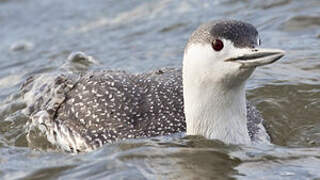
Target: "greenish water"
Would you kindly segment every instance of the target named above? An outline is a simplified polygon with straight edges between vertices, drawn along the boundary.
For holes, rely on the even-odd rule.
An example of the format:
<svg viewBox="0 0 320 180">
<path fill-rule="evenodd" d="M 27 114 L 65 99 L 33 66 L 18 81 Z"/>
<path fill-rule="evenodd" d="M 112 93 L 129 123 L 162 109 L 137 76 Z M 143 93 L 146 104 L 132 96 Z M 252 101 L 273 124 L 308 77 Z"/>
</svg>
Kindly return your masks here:
<svg viewBox="0 0 320 180">
<path fill-rule="evenodd" d="M 207 0 L 195 1 L 164 0 L 108 1 L 97 0 L 90 2 L 83 0 L 74 1 L 52 0 L 0 0 L 0 161 L 0 179 L 253 179 L 320 179 L 320 153 L 320 1 L 316 0 L 301 1 L 297 0 L 272 0 L 255 2 L 228 0 L 211 1 Z M 202 22 L 226 17 L 239 19 L 254 24 L 260 32 L 263 47 L 286 49 L 287 55 L 277 63 L 256 70 L 248 85 L 248 99 L 252 101 L 262 113 L 265 119 L 265 124 L 274 144 L 266 146 L 228 146 L 215 141 L 206 140 L 200 137 L 162 137 L 119 142 L 86 154 L 74 155 L 56 152 L 40 139 L 38 144 L 27 144 L 25 124 L 29 120 L 22 112 L 26 106 L 20 102 L 19 88 L 24 80 L 31 75 L 58 71 L 71 52 L 82 51 L 99 61 L 99 65 L 88 69 L 120 69 L 132 72 L 143 72 L 166 66 L 180 67 L 184 46 L 191 32 Z"/>
</svg>

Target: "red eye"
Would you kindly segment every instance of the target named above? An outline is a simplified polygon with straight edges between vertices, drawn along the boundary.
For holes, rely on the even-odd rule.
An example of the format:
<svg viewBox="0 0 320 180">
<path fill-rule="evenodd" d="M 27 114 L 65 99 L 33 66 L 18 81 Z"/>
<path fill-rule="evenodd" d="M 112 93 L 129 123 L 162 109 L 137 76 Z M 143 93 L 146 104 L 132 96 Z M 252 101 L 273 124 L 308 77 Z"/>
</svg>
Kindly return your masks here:
<svg viewBox="0 0 320 180">
<path fill-rule="evenodd" d="M 224 45 L 222 41 L 218 39 L 214 39 L 216 40 L 213 40 L 212 44 L 212 48 L 216 51 L 219 51 L 223 49 Z"/>
</svg>

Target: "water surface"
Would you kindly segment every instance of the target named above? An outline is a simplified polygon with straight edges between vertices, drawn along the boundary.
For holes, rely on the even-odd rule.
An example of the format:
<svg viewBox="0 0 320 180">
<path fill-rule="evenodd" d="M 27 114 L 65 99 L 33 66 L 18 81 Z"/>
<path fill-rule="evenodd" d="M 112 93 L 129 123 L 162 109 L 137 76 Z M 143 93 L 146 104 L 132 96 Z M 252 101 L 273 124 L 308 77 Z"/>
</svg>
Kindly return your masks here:
<svg viewBox="0 0 320 180">
<path fill-rule="evenodd" d="M 91 2 L 84 0 L 73 1 L 55 0 L 0 0 L 0 150 L 0 179 L 121 179 L 287 179 L 320 179 L 320 110 L 320 1 L 316 0 L 301 1 L 297 0 L 271 0 L 255 2 L 230 0 L 202 1 L 156 0 L 108 1 L 98 0 Z M 274 145 L 256 146 L 228 146 L 216 141 L 206 140 L 200 137 L 163 137 L 134 140 L 116 143 L 86 154 L 72 155 L 55 151 L 43 139 L 39 139 L 39 144 L 27 144 L 25 123 L 29 120 L 22 112 L 25 107 L 19 96 L 19 87 L 27 77 L 48 72 L 58 72 L 71 52 L 82 51 L 99 61 L 99 65 L 93 65 L 88 69 L 120 69 L 132 72 L 144 72 L 165 66 L 180 67 L 184 46 L 191 32 L 201 23 L 220 18 L 234 18 L 254 24 L 260 32 L 263 47 L 286 49 L 287 55 L 281 60 L 274 64 L 257 69 L 248 84 L 248 99 L 254 103 L 262 113 L 265 119 L 265 124 L 272 138 Z"/>
</svg>

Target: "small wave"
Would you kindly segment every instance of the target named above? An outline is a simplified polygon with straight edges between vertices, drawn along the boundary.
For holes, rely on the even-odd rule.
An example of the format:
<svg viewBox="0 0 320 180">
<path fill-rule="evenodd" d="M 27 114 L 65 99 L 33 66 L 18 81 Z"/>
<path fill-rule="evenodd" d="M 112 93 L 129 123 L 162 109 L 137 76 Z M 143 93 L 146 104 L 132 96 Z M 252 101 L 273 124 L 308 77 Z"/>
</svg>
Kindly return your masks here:
<svg viewBox="0 0 320 180">
<path fill-rule="evenodd" d="M 318 16 L 294 16 L 286 22 L 284 24 L 284 30 L 290 31 L 299 30 L 303 30 L 308 28 L 320 26 L 320 17 Z"/>
</svg>

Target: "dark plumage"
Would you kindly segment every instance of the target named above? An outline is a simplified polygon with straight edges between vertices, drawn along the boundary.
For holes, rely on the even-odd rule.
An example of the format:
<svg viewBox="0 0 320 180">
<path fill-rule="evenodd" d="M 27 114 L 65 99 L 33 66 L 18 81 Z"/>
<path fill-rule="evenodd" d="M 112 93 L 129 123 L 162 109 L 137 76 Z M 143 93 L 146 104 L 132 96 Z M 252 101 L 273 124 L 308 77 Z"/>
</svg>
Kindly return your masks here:
<svg viewBox="0 0 320 180">
<path fill-rule="evenodd" d="M 234 20 L 216 20 L 218 21 L 214 21 L 200 25 L 193 33 L 190 38 L 188 42 L 188 46 L 189 44 L 198 43 L 211 43 L 214 39 L 218 38 L 222 38 L 230 40 L 234 43 L 234 46 L 240 48 L 253 47 L 257 46 L 258 41 L 257 37 L 258 35 L 256 28 L 252 25 L 248 23 L 243 22 Z"/>
<path fill-rule="evenodd" d="M 176 75 L 182 72 L 171 69 L 169 70 L 160 70 L 152 73 L 135 75 L 129 74 L 124 72 L 108 71 L 95 72 L 84 75 L 67 95 L 65 102 L 61 105 L 56 114 L 56 119 L 62 124 L 70 128 L 71 130 L 79 132 L 87 141 L 91 145 L 100 145 L 120 139 L 165 135 L 177 132 L 182 132 L 185 128 L 185 124 L 183 116 L 183 101 L 181 83 L 181 76 Z"/>
<path fill-rule="evenodd" d="M 31 80 L 23 86 L 24 91 L 30 91 L 33 87 L 33 93 L 37 94 L 41 94 L 41 98 L 32 97 L 36 99 L 30 107 L 33 120 L 46 127 L 47 131 L 47 136 L 53 136 L 53 140 L 62 139 L 55 137 L 63 131 L 69 135 L 63 135 L 63 138 L 70 138 L 67 142 L 68 146 L 62 147 L 67 151 L 85 151 L 99 147 L 104 144 L 119 140 L 141 137 L 149 137 L 163 135 L 167 135 L 179 132 L 185 132 L 186 127 L 183 109 L 183 102 L 181 69 L 165 68 L 153 72 L 134 75 L 121 71 L 106 71 L 92 72 L 82 75 L 79 80 L 64 75 L 58 76 L 55 80 L 36 87 Z M 255 136 L 260 129 L 259 125 L 262 120 L 261 116 L 252 105 L 248 104 L 248 127 L 250 136 L 253 141 L 256 137 Z M 74 139 L 81 137 L 86 145 L 74 143 Z M 37 115 L 37 113 L 45 111 L 49 113 L 43 114 Z M 55 142 L 59 147 L 61 142 Z M 65 130 L 61 129 L 65 126 Z"/>
</svg>

